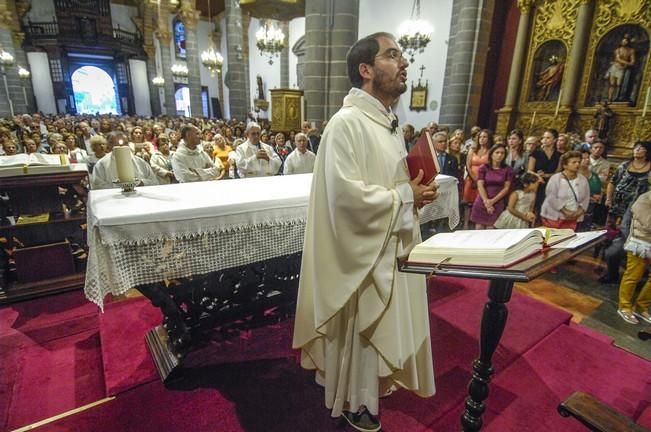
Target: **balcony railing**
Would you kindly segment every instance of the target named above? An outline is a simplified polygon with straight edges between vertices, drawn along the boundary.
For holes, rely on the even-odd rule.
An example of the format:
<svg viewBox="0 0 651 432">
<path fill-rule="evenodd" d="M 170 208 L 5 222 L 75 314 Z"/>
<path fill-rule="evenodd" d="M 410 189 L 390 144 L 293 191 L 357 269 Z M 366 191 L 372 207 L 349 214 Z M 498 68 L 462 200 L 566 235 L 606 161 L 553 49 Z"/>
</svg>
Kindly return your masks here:
<svg viewBox="0 0 651 432">
<path fill-rule="evenodd" d="M 59 24 L 55 21 L 49 22 L 35 22 L 29 21 L 24 26 L 26 37 L 32 40 L 43 39 L 55 39 L 61 37 L 69 38 L 74 37 L 80 38 L 80 33 L 77 29 L 72 27 L 68 28 L 61 28 Z M 130 32 L 122 29 L 118 26 L 113 28 L 110 36 L 106 35 L 116 41 L 124 44 L 142 46 L 142 35 L 138 32 Z M 98 38 L 102 39 L 102 34 L 97 34 Z"/>
</svg>

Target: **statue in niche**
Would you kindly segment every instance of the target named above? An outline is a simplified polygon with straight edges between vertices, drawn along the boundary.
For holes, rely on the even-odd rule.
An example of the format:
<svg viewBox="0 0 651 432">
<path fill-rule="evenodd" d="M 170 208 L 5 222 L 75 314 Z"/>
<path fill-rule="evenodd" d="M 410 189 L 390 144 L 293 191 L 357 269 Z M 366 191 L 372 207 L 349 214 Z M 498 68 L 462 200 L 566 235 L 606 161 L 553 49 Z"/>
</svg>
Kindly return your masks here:
<svg viewBox="0 0 651 432">
<path fill-rule="evenodd" d="M 564 62 L 561 62 L 558 56 L 552 55 L 549 59 L 549 65 L 541 72 L 537 74 L 536 89 L 536 100 L 549 100 L 550 95 L 552 90 L 559 86 L 564 72 Z"/>
<path fill-rule="evenodd" d="M 608 99 L 615 101 L 626 101 L 630 92 L 630 88 L 632 83 L 632 74 L 635 63 L 635 50 L 630 46 L 631 42 L 631 35 L 625 34 L 621 41 L 619 46 L 614 50 L 612 62 L 606 73 L 605 77 L 608 81 Z"/>
<path fill-rule="evenodd" d="M 600 104 L 597 108 L 593 116 L 595 120 L 593 127 L 598 133 L 599 138 L 603 140 L 607 140 L 611 125 L 614 119 L 614 114 L 613 110 L 609 106 L 609 101 L 604 99 L 600 101 Z"/>
<path fill-rule="evenodd" d="M 642 83 L 643 71 L 647 64 L 650 45 L 649 36 L 644 28 L 636 24 L 625 24 L 614 28 L 604 35 L 597 44 L 588 88 L 586 95 L 585 106 L 593 106 L 597 107 L 601 100 L 607 99 L 611 107 L 616 111 L 618 106 L 632 106 L 638 102 Z"/>
<path fill-rule="evenodd" d="M 260 75 L 257 75 L 256 78 L 257 85 L 258 99 L 261 100 L 265 100 L 264 88 L 262 78 Z"/>
</svg>

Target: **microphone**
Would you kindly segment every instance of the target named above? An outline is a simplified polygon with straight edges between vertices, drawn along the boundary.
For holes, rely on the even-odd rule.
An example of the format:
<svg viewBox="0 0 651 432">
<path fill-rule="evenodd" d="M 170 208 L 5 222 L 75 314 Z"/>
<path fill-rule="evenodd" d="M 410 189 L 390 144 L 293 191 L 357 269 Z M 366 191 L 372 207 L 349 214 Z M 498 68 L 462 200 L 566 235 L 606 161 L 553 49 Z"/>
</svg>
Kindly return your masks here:
<svg viewBox="0 0 651 432">
<path fill-rule="evenodd" d="M 399 122 L 397 116 L 394 115 L 394 119 L 391 122 L 391 132 L 392 134 L 395 133 L 399 125 Z"/>
</svg>

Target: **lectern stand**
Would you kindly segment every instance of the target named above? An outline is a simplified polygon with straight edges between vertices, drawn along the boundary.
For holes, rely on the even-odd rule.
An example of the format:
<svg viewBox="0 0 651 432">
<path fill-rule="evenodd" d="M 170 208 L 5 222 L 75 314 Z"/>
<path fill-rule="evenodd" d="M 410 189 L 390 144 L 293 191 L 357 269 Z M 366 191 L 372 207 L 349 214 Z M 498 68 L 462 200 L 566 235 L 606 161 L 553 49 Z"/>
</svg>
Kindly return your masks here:
<svg viewBox="0 0 651 432">
<path fill-rule="evenodd" d="M 473 375 L 468 387 L 468 396 L 465 401 L 465 410 L 461 417 L 462 431 L 471 432 L 480 431 L 483 422 L 482 417 L 486 407 L 484 401 L 488 398 L 490 380 L 493 374 L 492 357 L 501 339 L 508 316 L 507 304 L 510 299 L 514 282 L 527 282 L 562 264 L 602 241 L 605 237 L 601 236 L 573 249 L 549 249 L 507 268 L 436 265 L 427 265 L 410 263 L 405 260 L 399 260 L 399 267 L 401 271 L 420 274 L 449 276 L 489 280 L 488 300 L 483 309 L 480 332 L 480 355 L 472 364 Z"/>
</svg>

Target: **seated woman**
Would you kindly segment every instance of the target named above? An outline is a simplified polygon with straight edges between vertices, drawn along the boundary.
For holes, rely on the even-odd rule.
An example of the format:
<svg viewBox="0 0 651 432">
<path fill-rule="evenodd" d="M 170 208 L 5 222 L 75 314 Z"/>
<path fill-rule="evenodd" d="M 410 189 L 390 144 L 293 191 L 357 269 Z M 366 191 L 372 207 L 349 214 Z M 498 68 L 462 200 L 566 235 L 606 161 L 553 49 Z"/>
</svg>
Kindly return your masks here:
<svg viewBox="0 0 651 432">
<path fill-rule="evenodd" d="M 478 195 L 473 203 L 471 212 L 470 219 L 475 225 L 476 229 L 492 228 L 495 222 L 504 209 L 505 206 L 504 199 L 510 191 L 513 174 L 512 168 L 505 163 L 506 151 L 504 145 L 494 145 L 488 152 L 489 163 L 483 165 L 479 168 L 477 185 L 478 187 Z"/>
<path fill-rule="evenodd" d="M 225 172 L 230 172 L 230 164 L 229 155 L 234 149 L 228 144 L 226 140 L 221 134 L 216 134 L 213 139 L 213 159 L 215 160 L 219 159 L 224 167 Z"/>
<path fill-rule="evenodd" d="M 639 141 L 634 145 L 633 152 L 633 158 L 620 164 L 607 186 L 605 205 L 609 208 L 609 219 L 617 223 L 621 218 L 628 207 L 636 198 L 649 189 L 648 177 L 651 170 L 651 141 Z"/>
<path fill-rule="evenodd" d="M 581 153 L 574 151 L 568 151 L 560 159 L 562 171 L 551 176 L 547 182 L 545 190 L 545 199 L 541 207 L 541 218 L 544 226 L 552 228 L 563 228 L 576 229 L 577 223 L 583 220 L 584 215 L 588 208 L 590 200 L 590 193 L 588 181 L 584 176 L 579 174 L 579 169 L 581 161 Z"/>
<path fill-rule="evenodd" d="M 77 139 L 75 135 L 70 133 L 64 135 L 64 141 L 66 145 L 68 151 L 68 155 L 71 161 L 72 162 L 83 163 L 87 163 L 88 155 L 86 150 L 82 149 L 77 146 Z"/>
<path fill-rule="evenodd" d="M 153 154 L 150 161 L 150 165 L 160 184 L 164 184 L 177 183 L 172 169 L 171 161 L 173 154 L 169 147 L 169 137 L 165 134 L 162 133 L 157 136 L 158 148 Z"/>
</svg>

